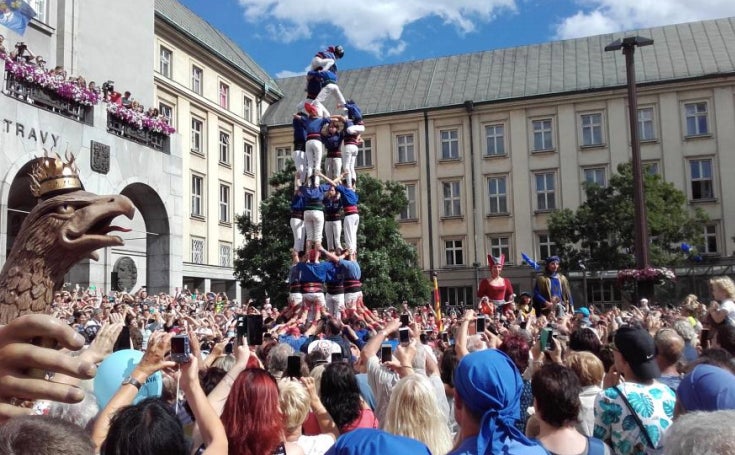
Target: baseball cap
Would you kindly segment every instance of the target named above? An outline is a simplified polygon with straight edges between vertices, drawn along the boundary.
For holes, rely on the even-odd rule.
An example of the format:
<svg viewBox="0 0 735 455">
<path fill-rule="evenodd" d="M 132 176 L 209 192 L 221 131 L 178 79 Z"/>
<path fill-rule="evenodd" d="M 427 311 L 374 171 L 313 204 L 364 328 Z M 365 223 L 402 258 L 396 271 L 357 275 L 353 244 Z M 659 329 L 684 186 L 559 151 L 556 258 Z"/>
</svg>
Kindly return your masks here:
<svg viewBox="0 0 735 455">
<path fill-rule="evenodd" d="M 614 338 L 614 349 L 618 351 L 629 365 L 638 379 L 645 380 L 649 380 L 659 377 L 661 373 L 655 358 L 656 356 L 656 349 L 655 342 L 652 336 L 642 327 L 624 326 L 617 331 Z"/>
<path fill-rule="evenodd" d="M 331 353 L 343 353 L 340 345 L 333 341 L 324 339 L 326 340 L 316 340 L 310 343 L 307 349 L 307 353 L 311 354 L 312 352 L 317 351 L 322 355 L 324 360 L 326 360 L 329 364 L 331 361 Z"/>
</svg>

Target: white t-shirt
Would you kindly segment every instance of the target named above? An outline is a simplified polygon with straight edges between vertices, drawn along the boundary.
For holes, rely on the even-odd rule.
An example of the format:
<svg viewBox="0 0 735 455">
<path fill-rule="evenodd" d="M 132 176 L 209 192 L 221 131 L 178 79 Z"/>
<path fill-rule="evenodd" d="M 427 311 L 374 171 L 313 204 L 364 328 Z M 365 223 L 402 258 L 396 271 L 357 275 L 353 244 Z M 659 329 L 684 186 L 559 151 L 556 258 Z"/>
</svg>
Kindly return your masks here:
<svg viewBox="0 0 735 455">
<path fill-rule="evenodd" d="M 324 455 L 329 448 L 336 442 L 332 436 L 324 434 L 310 436 L 301 435 L 296 442 L 303 450 L 305 455 Z"/>
<path fill-rule="evenodd" d="M 727 310 L 727 320 L 730 325 L 735 325 L 735 302 L 729 299 L 725 299 L 720 304 L 720 310 Z"/>
</svg>

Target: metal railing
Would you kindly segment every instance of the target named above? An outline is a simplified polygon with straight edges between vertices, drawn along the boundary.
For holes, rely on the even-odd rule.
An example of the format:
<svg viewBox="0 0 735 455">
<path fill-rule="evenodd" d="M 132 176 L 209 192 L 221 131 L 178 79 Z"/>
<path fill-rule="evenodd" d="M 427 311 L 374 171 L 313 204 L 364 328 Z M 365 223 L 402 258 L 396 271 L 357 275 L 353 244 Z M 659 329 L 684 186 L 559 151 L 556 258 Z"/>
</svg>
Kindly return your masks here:
<svg viewBox="0 0 735 455">
<path fill-rule="evenodd" d="M 134 127 L 118 118 L 108 112 L 107 117 L 107 131 L 112 134 L 115 134 L 126 139 L 142 144 L 164 153 L 170 153 L 170 138 L 168 135 Z"/>
<path fill-rule="evenodd" d="M 12 73 L 5 71 L 5 80 L 4 93 L 8 96 L 39 108 L 89 125 L 93 125 L 93 107 L 81 104 L 61 97 L 52 90 L 44 88 L 34 83 L 21 79 L 16 78 Z"/>
</svg>

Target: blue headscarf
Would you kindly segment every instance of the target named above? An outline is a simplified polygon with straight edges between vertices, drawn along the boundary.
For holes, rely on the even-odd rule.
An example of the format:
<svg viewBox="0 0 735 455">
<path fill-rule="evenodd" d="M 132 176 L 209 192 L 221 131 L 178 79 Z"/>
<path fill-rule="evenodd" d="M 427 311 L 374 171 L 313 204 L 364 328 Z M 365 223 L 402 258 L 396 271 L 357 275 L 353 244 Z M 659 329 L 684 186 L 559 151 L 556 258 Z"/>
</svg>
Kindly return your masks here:
<svg viewBox="0 0 735 455">
<path fill-rule="evenodd" d="M 529 439 L 515 427 L 515 422 L 520 419 L 520 399 L 523 387 L 523 381 L 514 363 L 505 353 L 492 349 L 474 352 L 464 357 L 457 367 L 453 376 L 456 390 L 465 406 L 475 415 L 481 416 L 480 432 L 477 438 L 477 454 L 506 453 L 511 445 L 536 446 L 538 444 Z"/>
<path fill-rule="evenodd" d="M 394 435 L 381 430 L 374 429 L 361 428 L 349 432 L 340 436 L 332 447 L 324 455 L 386 455 L 393 454 L 416 455 L 431 455 L 429 449 L 422 443 L 416 440 L 401 436 Z"/>
<path fill-rule="evenodd" d="M 688 412 L 699 411 L 711 411 L 735 409 L 735 375 L 726 370 L 712 365 L 700 364 L 684 377 L 677 389 L 677 396 L 680 402 Z"/>
</svg>

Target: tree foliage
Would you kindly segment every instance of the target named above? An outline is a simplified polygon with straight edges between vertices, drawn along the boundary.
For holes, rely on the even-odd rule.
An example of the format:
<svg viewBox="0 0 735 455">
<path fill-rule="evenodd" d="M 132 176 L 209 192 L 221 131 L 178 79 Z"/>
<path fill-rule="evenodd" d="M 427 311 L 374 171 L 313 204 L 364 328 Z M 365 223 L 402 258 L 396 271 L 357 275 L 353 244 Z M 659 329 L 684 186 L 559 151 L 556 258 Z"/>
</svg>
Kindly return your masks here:
<svg viewBox="0 0 735 455">
<path fill-rule="evenodd" d="M 358 261 L 361 266 L 364 300 L 369 307 L 380 307 L 406 300 L 415 303 L 428 299 L 431 291 L 430 283 L 417 264 L 417 255 L 414 247 L 404 241 L 399 232 L 396 217 L 408 203 L 403 186 L 394 182 L 384 182 L 360 173 L 357 184 L 359 199 L 360 223 L 358 231 Z M 290 204 L 294 189 L 293 180 L 294 165 L 272 176 L 269 183 L 273 191 L 260 204 L 261 223 L 255 223 L 247 216 L 237 216 L 237 225 L 247 242 L 236 250 L 235 273 L 242 286 L 248 289 L 252 298 L 259 299 L 270 296 L 273 303 L 280 305 L 286 303 L 288 273 L 291 263 L 290 251 L 293 241 L 290 225 Z"/>
<path fill-rule="evenodd" d="M 586 201 L 575 211 L 564 209 L 552 213 L 549 222 L 549 233 L 557 244 L 558 252 L 573 269 L 582 260 L 590 269 L 607 270 L 635 267 L 634 246 L 634 216 L 632 163 L 623 163 L 618 166 L 618 173 L 612 176 L 608 186 L 602 187 L 595 184 L 586 184 Z M 658 174 L 644 173 L 644 185 L 646 212 L 649 231 L 649 263 L 656 266 L 674 266 L 686 259 L 680 248 L 682 242 L 700 246 L 707 217 L 701 209 L 689 210 L 685 194 L 670 183 L 664 181 Z"/>
</svg>

